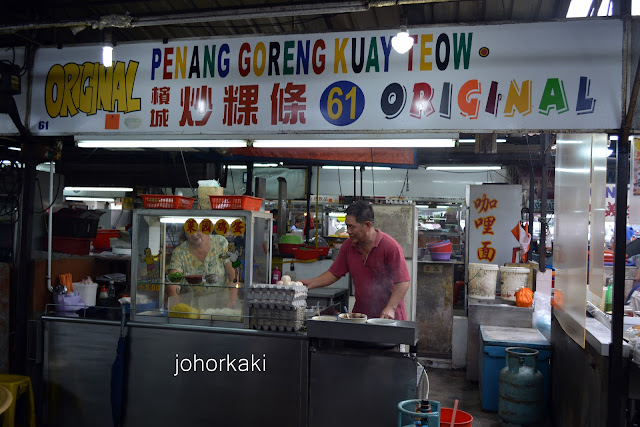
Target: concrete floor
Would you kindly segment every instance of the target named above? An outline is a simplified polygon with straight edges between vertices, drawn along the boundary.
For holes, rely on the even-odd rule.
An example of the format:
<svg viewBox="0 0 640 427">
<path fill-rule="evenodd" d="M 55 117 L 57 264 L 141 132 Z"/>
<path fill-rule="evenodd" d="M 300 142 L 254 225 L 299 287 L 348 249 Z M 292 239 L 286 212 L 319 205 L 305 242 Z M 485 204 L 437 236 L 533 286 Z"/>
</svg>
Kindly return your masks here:
<svg viewBox="0 0 640 427">
<path fill-rule="evenodd" d="M 439 401 L 443 407 L 453 408 L 455 399 L 459 399 L 458 409 L 466 412 L 472 415 L 473 419 L 472 423 L 473 427 L 496 427 L 500 426 L 500 419 L 497 412 L 487 412 L 482 410 L 480 396 L 480 392 L 478 383 L 474 383 L 467 380 L 465 370 L 441 369 L 431 367 L 427 370 L 430 388 L 429 395 L 429 400 Z M 551 427 L 552 425 L 548 416 L 545 422 L 536 424 L 537 427 Z"/>
</svg>

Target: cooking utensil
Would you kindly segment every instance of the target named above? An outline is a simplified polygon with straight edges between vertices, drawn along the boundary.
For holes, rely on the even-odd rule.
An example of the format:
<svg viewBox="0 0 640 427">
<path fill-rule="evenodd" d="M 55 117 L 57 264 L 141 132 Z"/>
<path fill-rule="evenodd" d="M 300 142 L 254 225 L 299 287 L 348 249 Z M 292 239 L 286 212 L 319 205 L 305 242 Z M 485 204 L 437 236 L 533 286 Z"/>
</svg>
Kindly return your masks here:
<svg viewBox="0 0 640 427">
<path fill-rule="evenodd" d="M 452 416 L 451 418 L 450 427 L 454 427 L 456 415 L 458 404 L 459 403 L 458 399 L 455 399 Z"/>
</svg>

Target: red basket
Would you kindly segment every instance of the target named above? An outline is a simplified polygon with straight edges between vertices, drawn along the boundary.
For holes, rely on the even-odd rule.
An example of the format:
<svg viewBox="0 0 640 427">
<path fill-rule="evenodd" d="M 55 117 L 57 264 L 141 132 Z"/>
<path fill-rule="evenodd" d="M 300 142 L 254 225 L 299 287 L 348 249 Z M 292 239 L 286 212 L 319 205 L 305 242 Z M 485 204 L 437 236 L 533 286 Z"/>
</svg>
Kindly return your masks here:
<svg viewBox="0 0 640 427">
<path fill-rule="evenodd" d="M 231 210 L 244 210 L 259 211 L 262 204 L 263 199 L 250 196 L 217 196 L 211 195 L 209 196 L 212 209 Z"/>
<path fill-rule="evenodd" d="M 304 260 L 310 260 L 318 258 L 321 254 L 322 251 L 319 249 L 313 249 L 306 247 L 302 248 L 294 248 L 293 251 L 295 259 Z"/>
<path fill-rule="evenodd" d="M 190 198 L 181 196 L 165 195 L 143 195 L 142 196 L 144 208 L 149 209 L 191 209 L 195 198 Z"/>
</svg>

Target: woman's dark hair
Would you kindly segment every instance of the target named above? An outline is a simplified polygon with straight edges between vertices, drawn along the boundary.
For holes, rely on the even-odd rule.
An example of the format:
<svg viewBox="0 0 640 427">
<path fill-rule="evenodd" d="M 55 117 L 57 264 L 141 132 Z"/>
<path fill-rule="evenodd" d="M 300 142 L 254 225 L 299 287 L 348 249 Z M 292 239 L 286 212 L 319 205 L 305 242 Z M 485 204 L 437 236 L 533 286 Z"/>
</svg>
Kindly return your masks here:
<svg viewBox="0 0 640 427">
<path fill-rule="evenodd" d="M 348 207 L 346 211 L 346 215 L 353 215 L 358 223 L 363 224 L 367 221 L 370 221 L 373 225 L 374 221 L 374 214 L 372 206 L 368 202 L 361 200 L 352 204 Z"/>
</svg>

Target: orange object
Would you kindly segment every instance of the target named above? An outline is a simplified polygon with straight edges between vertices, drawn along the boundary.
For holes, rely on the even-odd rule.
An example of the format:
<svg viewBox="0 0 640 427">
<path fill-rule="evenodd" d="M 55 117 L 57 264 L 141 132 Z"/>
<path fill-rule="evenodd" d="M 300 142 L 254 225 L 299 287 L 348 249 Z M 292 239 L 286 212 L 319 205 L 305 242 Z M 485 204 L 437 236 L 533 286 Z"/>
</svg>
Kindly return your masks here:
<svg viewBox="0 0 640 427">
<path fill-rule="evenodd" d="M 73 292 L 73 286 L 72 277 L 71 273 L 67 273 L 59 275 L 59 281 L 62 286 L 66 286 L 67 288 L 67 293 L 69 293 Z"/>
<path fill-rule="evenodd" d="M 166 195 L 156 195 L 144 194 L 141 195 L 145 209 L 191 209 L 195 198 L 190 198 L 182 196 Z"/>
<path fill-rule="evenodd" d="M 466 412 L 460 410 L 456 410 L 454 418 L 452 417 L 453 413 L 453 409 L 451 408 L 441 407 L 440 412 L 440 427 L 450 427 L 451 423 L 453 418 L 453 425 L 455 427 L 472 427 L 473 416 Z"/>
<path fill-rule="evenodd" d="M 524 287 L 519 290 L 515 292 L 516 302 L 517 307 L 530 307 L 533 302 L 533 291 L 528 288 Z"/>
<path fill-rule="evenodd" d="M 250 196 L 215 196 L 211 195 L 209 196 L 212 209 L 231 210 L 244 210 L 259 211 L 262 204 L 263 199 Z"/>
</svg>

